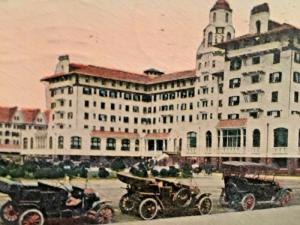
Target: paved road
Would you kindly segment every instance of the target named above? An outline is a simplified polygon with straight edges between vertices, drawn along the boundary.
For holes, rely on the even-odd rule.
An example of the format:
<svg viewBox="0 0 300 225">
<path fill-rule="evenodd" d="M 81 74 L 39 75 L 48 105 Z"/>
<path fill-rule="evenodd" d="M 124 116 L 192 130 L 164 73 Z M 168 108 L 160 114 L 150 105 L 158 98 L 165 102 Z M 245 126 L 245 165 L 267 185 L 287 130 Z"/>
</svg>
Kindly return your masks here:
<svg viewBox="0 0 300 225">
<path fill-rule="evenodd" d="M 121 196 L 126 192 L 123 188 L 127 186 L 116 179 L 107 179 L 105 180 L 95 179 L 88 182 L 88 186 L 100 193 L 101 197 L 107 200 L 111 200 L 113 205 L 116 210 L 116 222 L 121 222 L 134 221 L 139 220 L 139 218 L 125 215 L 121 214 L 118 208 L 118 203 Z M 214 174 L 211 176 L 202 175 L 202 174 L 195 178 L 191 179 L 180 180 L 180 182 L 189 184 L 198 185 L 202 192 L 208 192 L 212 194 L 214 206 L 212 214 L 226 213 L 234 211 L 233 210 L 221 207 L 218 202 L 220 191 L 223 186 L 223 181 L 220 174 Z M 289 187 L 293 189 L 293 198 L 292 205 L 300 205 L 300 177 L 278 177 L 277 179 L 282 186 Z M 70 182 L 74 185 L 77 185 L 83 187 L 85 186 L 85 180 L 74 180 Z M 0 205 L 6 200 L 4 196 L 0 196 Z M 60 183 L 57 181 L 50 181 L 53 183 Z"/>
</svg>

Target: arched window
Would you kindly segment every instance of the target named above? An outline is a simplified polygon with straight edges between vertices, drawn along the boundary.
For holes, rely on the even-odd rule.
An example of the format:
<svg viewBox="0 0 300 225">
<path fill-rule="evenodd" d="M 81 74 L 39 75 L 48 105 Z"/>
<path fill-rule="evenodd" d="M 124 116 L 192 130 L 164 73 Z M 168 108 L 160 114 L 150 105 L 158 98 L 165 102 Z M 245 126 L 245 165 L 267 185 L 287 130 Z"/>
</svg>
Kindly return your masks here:
<svg viewBox="0 0 300 225">
<path fill-rule="evenodd" d="M 288 129 L 284 128 L 276 128 L 278 129 L 274 129 L 274 147 L 288 147 Z"/>
<path fill-rule="evenodd" d="M 188 133 L 187 134 L 188 148 L 196 148 L 197 146 L 197 133 L 195 132 L 190 132 Z"/>
<path fill-rule="evenodd" d="M 139 151 L 139 146 L 140 142 L 137 138 L 135 141 L 135 151 Z"/>
<path fill-rule="evenodd" d="M 7 144 L 10 144 L 10 140 L 9 139 L 5 139 L 4 143 L 5 141 L 5 144 L 9 145 Z"/>
<path fill-rule="evenodd" d="M 122 139 L 121 144 L 121 150 L 124 151 L 129 151 L 130 149 L 130 140 L 128 139 Z"/>
<path fill-rule="evenodd" d="M 101 146 L 101 139 L 98 137 L 92 137 L 91 140 L 91 149 L 94 150 L 100 150 Z"/>
<path fill-rule="evenodd" d="M 216 22 L 216 13 L 214 11 L 213 16 L 213 22 Z"/>
<path fill-rule="evenodd" d="M 253 147 L 260 147 L 260 131 L 257 129 L 256 128 L 253 132 L 252 141 L 253 139 L 253 145 L 252 143 Z"/>
<path fill-rule="evenodd" d="M 52 149 L 53 147 L 53 138 L 51 137 L 49 137 L 49 149 Z"/>
<path fill-rule="evenodd" d="M 28 138 L 23 138 L 23 149 L 27 149 L 28 147 Z"/>
<path fill-rule="evenodd" d="M 58 149 L 63 149 L 64 147 L 64 137 L 63 136 L 59 136 L 58 139 Z"/>
<path fill-rule="evenodd" d="M 34 147 L 34 141 L 32 137 L 30 139 L 30 148 L 33 149 Z"/>
<path fill-rule="evenodd" d="M 76 136 L 72 136 L 71 139 L 71 149 L 81 149 L 81 137 Z"/>
<path fill-rule="evenodd" d="M 227 41 L 231 40 L 231 34 L 232 33 L 228 32 L 226 38 Z"/>
<path fill-rule="evenodd" d="M 5 133 L 5 136 L 9 136 L 10 134 L 9 130 L 8 132 L 7 130 Z"/>
<path fill-rule="evenodd" d="M 107 138 L 106 149 L 107 150 L 116 150 L 116 139 L 112 138 Z"/>
<path fill-rule="evenodd" d="M 207 131 L 206 134 L 206 146 L 207 148 L 211 148 L 212 146 L 212 133 L 209 131 Z"/>
<path fill-rule="evenodd" d="M 226 13 L 225 16 L 225 22 L 228 23 L 229 21 L 229 13 Z"/>
<path fill-rule="evenodd" d="M 211 46 L 212 46 L 213 38 L 213 33 L 211 32 L 209 32 L 208 37 L 208 47 Z"/>
<path fill-rule="evenodd" d="M 256 29 L 257 33 L 261 33 L 261 22 L 260 21 L 256 21 Z"/>
</svg>

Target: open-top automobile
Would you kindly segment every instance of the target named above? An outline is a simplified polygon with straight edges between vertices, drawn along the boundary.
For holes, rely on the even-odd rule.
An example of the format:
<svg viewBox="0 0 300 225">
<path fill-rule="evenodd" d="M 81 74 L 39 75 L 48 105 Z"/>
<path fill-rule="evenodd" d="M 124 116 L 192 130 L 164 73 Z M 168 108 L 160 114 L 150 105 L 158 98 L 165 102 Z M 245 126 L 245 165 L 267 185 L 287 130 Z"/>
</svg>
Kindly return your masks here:
<svg viewBox="0 0 300 225">
<path fill-rule="evenodd" d="M 292 190 L 289 188 L 281 187 L 275 179 L 275 176 L 278 169 L 276 166 L 262 163 L 232 161 L 222 162 L 223 177 L 225 186 L 222 190 L 220 197 L 220 204 L 238 210 L 253 210 L 257 206 L 261 205 L 274 207 L 277 206 L 285 206 L 290 203 L 292 196 Z"/>
</svg>

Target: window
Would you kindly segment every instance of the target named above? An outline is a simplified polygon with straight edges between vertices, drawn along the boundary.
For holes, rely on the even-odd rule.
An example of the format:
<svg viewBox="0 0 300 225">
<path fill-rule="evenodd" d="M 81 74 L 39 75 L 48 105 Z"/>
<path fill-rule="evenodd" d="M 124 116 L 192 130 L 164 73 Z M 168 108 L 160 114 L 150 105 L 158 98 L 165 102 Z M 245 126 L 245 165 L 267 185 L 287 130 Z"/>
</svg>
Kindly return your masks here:
<svg viewBox="0 0 300 225">
<path fill-rule="evenodd" d="M 223 147 L 240 147 L 241 145 L 241 130 L 239 129 L 226 129 L 222 131 L 223 133 Z"/>
<path fill-rule="evenodd" d="M 32 137 L 30 139 L 30 148 L 33 149 L 34 147 L 34 141 Z"/>
<path fill-rule="evenodd" d="M 257 102 L 258 100 L 258 93 L 253 93 L 249 95 L 249 102 Z"/>
<path fill-rule="evenodd" d="M 107 97 L 107 91 L 104 89 L 100 89 L 99 94 L 99 96 L 103 97 Z"/>
<path fill-rule="evenodd" d="M 187 134 L 188 148 L 196 148 L 197 146 L 197 133 L 195 132 L 190 132 Z"/>
<path fill-rule="evenodd" d="M 91 95 L 92 93 L 92 92 L 91 88 L 85 87 L 83 89 L 83 94 L 87 95 Z"/>
<path fill-rule="evenodd" d="M 228 23 L 229 21 L 229 13 L 226 13 L 225 16 L 225 22 Z"/>
<path fill-rule="evenodd" d="M 279 110 L 272 110 L 274 111 L 269 111 L 267 112 L 267 116 L 270 116 L 274 115 L 274 117 L 280 117 L 280 113 L 281 114 Z"/>
<path fill-rule="evenodd" d="M 276 91 L 277 92 L 272 92 L 271 95 L 271 102 L 278 102 L 278 92 Z"/>
<path fill-rule="evenodd" d="M 260 21 L 256 21 L 256 31 L 257 33 L 261 33 L 261 22 Z"/>
<path fill-rule="evenodd" d="M 257 74 L 252 76 L 251 77 L 251 82 L 252 84 L 257 83 L 261 82 L 260 81 L 260 77 L 259 74 Z"/>
<path fill-rule="evenodd" d="M 226 38 L 227 41 L 230 41 L 232 37 L 231 33 L 229 32 L 228 31 Z"/>
<path fill-rule="evenodd" d="M 241 81 L 241 79 L 239 78 L 233 78 L 235 79 L 231 79 L 229 82 L 229 88 L 236 88 L 240 87 Z"/>
<path fill-rule="evenodd" d="M 278 129 L 274 129 L 274 147 L 288 147 L 288 129 L 284 128 L 276 128 Z"/>
<path fill-rule="evenodd" d="M 234 106 L 239 105 L 239 103 L 240 99 L 239 101 L 240 97 L 238 96 L 231 96 L 233 97 L 229 97 L 229 106 Z"/>
<path fill-rule="evenodd" d="M 121 150 L 124 151 L 129 151 L 130 149 L 130 140 L 128 139 L 122 139 L 121 144 Z"/>
<path fill-rule="evenodd" d="M 81 149 L 81 137 L 76 136 L 72 136 L 71 139 L 71 149 Z"/>
<path fill-rule="evenodd" d="M 256 57 L 252 57 L 252 63 L 253 65 L 260 64 L 260 57 L 258 56 L 254 56 Z"/>
<path fill-rule="evenodd" d="M 91 140 L 91 147 L 89 147 L 93 150 L 100 150 L 101 144 L 101 139 L 98 137 L 92 137 Z"/>
<path fill-rule="evenodd" d="M 293 77 L 293 81 L 296 83 L 300 83 L 300 73 L 298 72 L 294 72 Z"/>
<path fill-rule="evenodd" d="M 297 92 L 294 92 L 294 102 L 298 103 L 299 101 L 299 92 L 295 91 Z"/>
<path fill-rule="evenodd" d="M 58 139 L 58 149 L 63 149 L 64 147 L 64 137 L 63 136 L 59 136 Z"/>
<path fill-rule="evenodd" d="M 52 149 L 53 147 L 53 138 L 51 137 L 49 137 L 49 149 Z"/>
<path fill-rule="evenodd" d="M 212 146 L 212 135 L 210 131 L 207 131 L 206 134 L 206 148 L 211 148 Z"/>
<path fill-rule="evenodd" d="M 296 63 L 300 63 L 300 53 L 295 53 L 294 58 L 294 60 Z"/>
<path fill-rule="evenodd" d="M 279 52 L 275 52 L 273 55 L 273 64 L 277 64 L 280 63 L 281 53 L 278 51 Z"/>
<path fill-rule="evenodd" d="M 115 104 L 113 103 L 111 103 L 111 110 L 115 110 Z"/>
<path fill-rule="evenodd" d="M 87 120 L 89 119 L 89 113 L 84 113 L 84 119 Z"/>
<path fill-rule="evenodd" d="M 106 150 L 116 150 L 116 139 L 112 138 L 107 138 L 106 143 Z"/>
<path fill-rule="evenodd" d="M 212 46 L 213 40 L 213 33 L 211 32 L 209 32 L 208 37 L 208 47 Z"/>
<path fill-rule="evenodd" d="M 89 107 L 89 101 L 85 101 L 84 104 L 85 107 Z"/>
<path fill-rule="evenodd" d="M 239 114 L 228 114 L 228 119 L 230 120 L 234 120 L 239 119 Z"/>
<path fill-rule="evenodd" d="M 270 76 L 269 82 L 272 83 L 278 83 L 282 81 L 282 73 L 280 72 L 274 72 L 276 73 L 271 73 Z"/>
<path fill-rule="evenodd" d="M 138 139 L 136 140 L 135 141 L 135 151 L 139 151 L 139 145 L 140 143 Z"/>
<path fill-rule="evenodd" d="M 214 11 L 213 16 L 213 22 L 216 22 L 216 13 Z"/>
<path fill-rule="evenodd" d="M 23 149 L 27 149 L 28 147 L 28 138 L 23 138 Z"/>
<path fill-rule="evenodd" d="M 298 135 L 298 147 L 300 147 L 300 130 L 299 128 Z M 298 163 L 300 160 L 300 159 L 298 159 Z"/>
<path fill-rule="evenodd" d="M 124 123 L 129 123 L 129 117 L 124 117 L 123 120 Z"/>
<path fill-rule="evenodd" d="M 105 103 L 103 102 L 100 103 L 100 108 L 103 109 L 105 109 Z"/>
<path fill-rule="evenodd" d="M 230 70 L 237 70 L 241 69 L 242 62 L 240 58 L 233 58 L 235 59 L 231 59 L 230 66 Z"/>
<path fill-rule="evenodd" d="M 253 143 L 252 141 L 252 146 L 255 147 L 260 147 L 260 131 L 257 129 L 256 128 L 253 132 L 252 139 Z"/>
</svg>

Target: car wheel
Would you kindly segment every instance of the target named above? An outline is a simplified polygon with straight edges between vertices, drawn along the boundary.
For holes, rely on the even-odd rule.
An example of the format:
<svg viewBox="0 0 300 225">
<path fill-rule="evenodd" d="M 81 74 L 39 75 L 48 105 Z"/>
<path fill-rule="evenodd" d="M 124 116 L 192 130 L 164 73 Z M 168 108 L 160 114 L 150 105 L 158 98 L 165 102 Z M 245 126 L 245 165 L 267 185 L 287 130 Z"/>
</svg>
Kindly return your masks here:
<svg viewBox="0 0 300 225">
<path fill-rule="evenodd" d="M 189 189 L 185 188 L 181 188 L 178 192 L 176 192 L 173 198 L 173 200 L 174 204 L 178 207 L 184 208 L 189 206 L 191 202 L 192 198 L 191 195 L 191 191 Z"/>
<path fill-rule="evenodd" d="M 109 224 L 114 222 L 114 212 L 113 208 L 109 205 L 102 205 L 98 211 L 97 214 L 96 218 L 96 222 L 99 224 Z"/>
<path fill-rule="evenodd" d="M 44 217 L 41 211 L 36 209 L 27 209 L 29 210 L 25 210 L 20 216 L 19 221 L 19 225 L 43 225 L 45 221 L 44 218 Z"/>
<path fill-rule="evenodd" d="M 203 197 L 202 199 L 201 197 L 200 203 L 199 201 L 198 207 L 200 215 L 204 215 L 212 213 L 211 212 L 213 203 L 212 202 L 211 198 L 207 197 Z"/>
<path fill-rule="evenodd" d="M 150 220 L 154 219 L 157 215 L 158 209 L 158 205 L 156 200 L 152 198 L 146 198 L 140 203 L 139 208 L 139 214 L 142 219 L 146 220 Z"/>
<path fill-rule="evenodd" d="M 12 203 L 11 201 L 7 201 L 1 208 L 0 214 L 1 212 L 1 218 L 4 223 L 4 224 L 11 225 L 16 225 L 18 221 L 19 215 L 19 213 Z"/>
<path fill-rule="evenodd" d="M 290 202 L 292 198 L 291 193 L 291 192 L 287 190 L 285 191 L 280 195 L 279 200 L 279 205 L 283 207 L 288 205 Z"/>
<path fill-rule="evenodd" d="M 243 210 L 246 211 L 253 210 L 255 206 L 256 202 L 255 196 L 253 194 L 249 193 L 249 194 L 244 195 L 241 201 L 241 205 Z"/>
<path fill-rule="evenodd" d="M 135 200 L 134 200 L 130 194 L 126 194 L 122 196 L 119 202 L 119 207 L 122 213 L 127 214 L 133 212 L 135 208 L 136 204 Z"/>
</svg>

